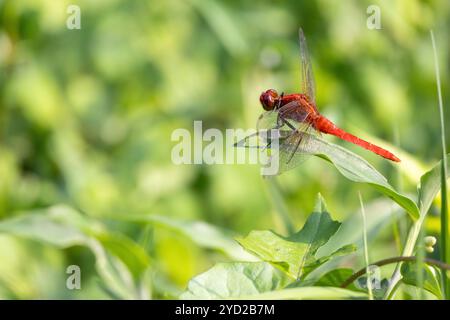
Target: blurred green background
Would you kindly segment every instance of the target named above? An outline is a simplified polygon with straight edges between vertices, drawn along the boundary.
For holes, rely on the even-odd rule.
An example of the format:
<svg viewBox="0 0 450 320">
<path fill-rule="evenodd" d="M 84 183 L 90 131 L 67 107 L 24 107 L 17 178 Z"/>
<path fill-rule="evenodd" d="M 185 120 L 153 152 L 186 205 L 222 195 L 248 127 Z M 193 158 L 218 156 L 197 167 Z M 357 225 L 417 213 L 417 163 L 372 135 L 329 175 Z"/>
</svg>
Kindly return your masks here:
<svg viewBox="0 0 450 320">
<path fill-rule="evenodd" d="M 267 182 L 259 174 L 258 165 L 175 165 L 171 163 L 172 131 L 180 127 L 193 131 L 193 120 L 203 120 L 203 128 L 255 128 L 256 119 L 262 111 L 258 98 L 261 91 L 271 88 L 287 92 L 300 91 L 300 76 L 297 31 L 301 25 L 306 35 L 317 84 L 317 103 L 320 111 L 343 128 L 368 139 L 375 137 L 390 143 L 403 162 L 397 166 L 360 148 L 338 142 L 366 158 L 397 187 L 407 193 L 415 193 L 418 176 L 441 156 L 439 119 L 433 61 L 429 29 L 434 29 L 438 45 L 444 102 L 448 101 L 450 3 L 446 0 L 422 1 L 336 1 L 328 0 L 306 1 L 126 1 L 0 0 L 0 219 L 5 220 L 62 204 L 81 212 L 83 219 L 100 223 L 102 228 L 135 244 L 150 257 L 151 289 L 153 297 L 175 297 L 191 277 L 207 269 L 215 262 L 230 259 L 214 250 L 203 249 L 191 239 L 170 229 L 108 221 L 110 216 L 138 214 L 162 216 L 170 221 L 203 221 L 243 235 L 254 229 L 273 229 L 283 233 L 282 223 L 276 217 Z M 109 298 L 108 290 L 100 286 L 93 253 L 84 246 L 56 246 L 27 239 L 27 235 L 0 233 L 0 298 Z M 325 198 L 334 219 L 344 219 L 359 208 L 358 190 L 368 203 L 382 196 L 368 187 L 348 182 L 324 161 L 315 158 L 278 178 L 284 200 L 296 225 L 300 226 L 311 211 L 318 191 Z M 397 249 L 389 228 L 387 233 L 371 244 L 375 255 L 394 254 Z M 66 266 L 78 264 L 82 271 L 82 290 L 66 290 Z M 68 4 L 78 4 L 81 9 L 81 30 L 69 30 L 66 26 Z M 366 28 L 367 7 L 373 3 L 381 8 L 381 31 Z M 40 234 L 52 233 L 52 225 L 37 224 Z M 439 228 L 429 222 L 430 233 Z"/>
</svg>

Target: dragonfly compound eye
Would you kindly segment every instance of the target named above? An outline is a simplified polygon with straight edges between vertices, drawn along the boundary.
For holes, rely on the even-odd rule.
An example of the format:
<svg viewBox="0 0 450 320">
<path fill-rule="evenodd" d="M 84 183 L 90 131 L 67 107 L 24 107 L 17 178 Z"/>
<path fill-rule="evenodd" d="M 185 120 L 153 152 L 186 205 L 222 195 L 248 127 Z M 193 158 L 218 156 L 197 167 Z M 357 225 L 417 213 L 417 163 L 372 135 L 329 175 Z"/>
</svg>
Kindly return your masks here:
<svg viewBox="0 0 450 320">
<path fill-rule="evenodd" d="M 260 101 L 264 109 L 268 111 L 274 109 L 275 103 L 278 98 L 278 94 L 275 90 L 271 89 L 269 89 L 261 94 L 260 99 Z"/>
</svg>

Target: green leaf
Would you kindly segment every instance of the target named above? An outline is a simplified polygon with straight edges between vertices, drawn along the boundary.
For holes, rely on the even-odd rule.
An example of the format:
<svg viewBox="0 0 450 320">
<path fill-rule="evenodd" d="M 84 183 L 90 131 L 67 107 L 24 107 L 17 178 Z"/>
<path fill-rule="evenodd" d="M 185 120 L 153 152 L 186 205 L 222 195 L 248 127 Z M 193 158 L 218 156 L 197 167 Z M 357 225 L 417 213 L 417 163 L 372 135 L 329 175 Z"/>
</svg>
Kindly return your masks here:
<svg viewBox="0 0 450 320">
<path fill-rule="evenodd" d="M 314 285 L 317 286 L 340 287 L 349 277 L 353 275 L 354 271 L 352 269 L 348 268 L 337 268 L 339 269 L 335 269 L 328 272 L 319 279 Z M 354 290 L 357 288 L 352 284 L 348 287 L 350 287 Z"/>
<path fill-rule="evenodd" d="M 423 285 L 423 289 L 428 291 L 435 295 L 438 299 L 442 299 L 443 297 L 441 289 L 441 278 L 440 271 L 435 268 L 431 266 L 426 264 L 422 264 L 423 280 L 422 278 Z M 417 263 L 412 262 L 410 263 L 403 263 L 401 267 L 401 273 L 403 282 L 409 285 L 418 286 L 418 272 L 419 272 Z"/>
<path fill-rule="evenodd" d="M 318 249 L 327 242 L 334 233 L 339 229 L 340 223 L 332 220 L 326 209 L 325 203 L 320 196 L 315 207 L 317 211 L 312 213 L 301 230 L 295 234 L 289 237 L 284 237 L 272 231 L 252 231 L 244 238 L 237 239 L 238 242 L 248 251 L 254 254 L 261 259 L 271 263 L 287 273 L 290 277 L 294 278 L 303 277 L 330 259 L 335 256 L 346 254 L 354 251 L 355 247 L 351 245 L 343 247 L 328 255 L 317 259 L 315 255 Z"/>
<path fill-rule="evenodd" d="M 221 263 L 217 264 L 207 271 L 195 277 L 189 281 L 187 289 L 180 297 L 180 299 L 216 299 L 237 298 L 261 293 L 278 289 L 282 287 L 286 284 L 286 278 L 269 264 L 264 262 L 235 262 L 231 263 Z"/>
<path fill-rule="evenodd" d="M 236 260 L 253 261 L 256 259 L 247 253 L 238 245 L 236 243 L 234 239 L 235 234 L 229 231 L 201 221 L 189 221 L 179 220 L 158 215 L 152 215 L 137 214 L 133 215 L 114 215 L 109 218 L 138 223 L 149 224 L 170 229 L 185 236 L 201 247 L 216 250 L 222 252 L 231 258 Z"/>
<path fill-rule="evenodd" d="M 300 270 L 300 265 L 302 261 L 302 258 L 306 256 L 308 251 L 308 244 L 294 242 L 272 231 L 252 231 L 244 238 L 238 238 L 237 241 L 248 251 L 252 253 L 261 259 L 275 265 L 287 273 L 293 278 L 296 278 Z"/>
<path fill-rule="evenodd" d="M 338 230 L 341 224 L 340 222 L 332 220 L 327 210 L 326 205 L 321 195 L 319 194 L 313 213 L 308 218 L 303 228 L 295 234 L 289 237 L 290 240 L 295 242 L 308 243 L 310 247 L 309 252 L 314 252 L 328 241 L 333 234 Z"/>
<path fill-rule="evenodd" d="M 396 205 L 392 205 L 392 202 L 385 198 L 379 198 L 365 206 L 367 222 L 367 235 L 369 241 L 377 236 L 380 231 L 400 217 L 404 215 L 404 210 Z M 318 250 L 316 256 L 320 258 L 328 255 L 339 249 L 340 247 L 351 244 L 355 245 L 357 250 L 363 250 L 362 232 L 355 232 L 355 228 L 362 225 L 362 217 L 359 212 L 349 213 L 349 217 L 343 221 L 338 231 L 331 237 L 329 241 Z M 335 259 L 329 263 L 325 264 L 318 268 L 308 275 L 308 280 L 313 278 L 317 280 L 319 278 L 329 271 L 334 269 L 346 259 Z"/>
<path fill-rule="evenodd" d="M 414 221 L 419 217 L 419 210 L 415 202 L 408 197 L 396 191 L 388 182 L 384 176 L 380 173 L 363 158 L 348 150 L 335 144 L 327 142 L 316 136 L 311 135 L 307 138 L 312 142 L 308 144 L 308 150 L 299 150 L 298 152 L 315 155 L 333 164 L 340 173 L 348 179 L 355 182 L 366 183 L 370 185 L 390 198 L 406 210 Z M 252 138 L 257 135 L 253 134 L 236 143 L 236 146 L 251 147 Z M 257 142 L 256 148 L 265 148 L 268 143 Z M 281 131 L 282 138 L 290 133 L 286 131 Z"/>
<path fill-rule="evenodd" d="M 316 260 L 312 263 L 305 266 L 304 266 L 302 274 L 304 276 L 308 275 L 313 271 L 331 259 L 334 258 L 351 254 L 357 250 L 356 246 L 352 244 L 350 244 L 340 248 L 329 255 L 321 257 Z"/>
<path fill-rule="evenodd" d="M 53 245 L 60 248 L 66 248 L 77 245 L 85 245 L 88 240 L 87 236 L 72 226 L 59 223 L 53 218 L 55 211 L 49 210 L 48 215 L 42 214 L 26 214 L 0 221 L 0 232 L 14 235 L 29 239 L 30 239 Z"/>
<path fill-rule="evenodd" d="M 441 186 L 441 175 L 442 159 L 429 171 L 423 175 L 420 180 L 420 184 L 418 189 L 419 193 L 418 202 L 421 216 L 426 214 L 430 208 L 433 201 L 437 195 L 440 190 Z M 450 154 L 447 154 L 447 164 L 450 160 Z M 447 180 L 449 177 L 448 172 L 450 172 L 450 167 L 447 170 Z"/>
</svg>

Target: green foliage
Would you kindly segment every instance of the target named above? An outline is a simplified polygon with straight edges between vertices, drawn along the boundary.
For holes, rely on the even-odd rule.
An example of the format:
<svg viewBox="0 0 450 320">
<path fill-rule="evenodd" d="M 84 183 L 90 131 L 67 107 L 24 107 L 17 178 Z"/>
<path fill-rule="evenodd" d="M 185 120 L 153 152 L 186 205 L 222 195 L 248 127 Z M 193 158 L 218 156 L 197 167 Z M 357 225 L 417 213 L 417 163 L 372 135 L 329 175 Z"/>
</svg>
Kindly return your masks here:
<svg viewBox="0 0 450 320">
<path fill-rule="evenodd" d="M 355 271 L 349 268 L 338 268 L 333 270 L 332 270 L 323 275 L 319 280 L 315 282 L 316 287 L 317 286 L 336 287 L 340 287 L 349 277 L 353 275 L 354 272 Z M 354 290 L 356 290 L 355 286 L 352 284 L 349 286 Z"/>
<path fill-rule="evenodd" d="M 333 234 L 338 230 L 340 223 L 332 220 L 326 209 L 323 199 L 319 196 L 316 205 L 315 211 L 309 217 L 302 229 L 289 237 L 283 237 L 271 231 L 253 231 L 245 238 L 238 239 L 238 242 L 248 251 L 254 254 L 264 261 L 272 263 L 284 271 L 291 277 L 295 279 L 305 276 L 312 271 L 335 256 L 348 254 L 355 250 L 354 246 L 350 245 L 340 248 L 331 254 L 327 256 L 317 259 L 315 255 L 318 249 L 328 241 Z"/>
<path fill-rule="evenodd" d="M 418 267 L 419 264 L 415 263 L 404 263 L 401 268 L 402 282 L 409 285 L 418 286 L 418 279 L 417 275 L 419 271 L 423 273 L 423 289 L 428 291 L 435 295 L 438 299 L 442 299 L 441 278 L 440 271 L 429 265 L 423 264 L 421 270 Z"/>
<path fill-rule="evenodd" d="M 232 263 L 219 263 L 204 273 L 197 276 L 189 282 L 187 291 L 180 296 L 181 299 L 215 299 L 236 298 L 254 295 L 265 292 L 276 290 L 283 287 L 286 281 L 284 277 L 267 263 L 263 262 L 236 262 Z"/>
<path fill-rule="evenodd" d="M 237 262 L 233 263 L 224 263 L 218 264 L 204 273 L 197 276 L 189 282 L 187 290 L 179 297 L 182 299 L 223 299 L 230 298 L 253 299 L 359 299 L 367 297 L 363 294 L 358 292 L 336 288 L 328 287 L 313 287 L 291 288 L 282 289 L 286 283 L 286 279 L 269 264 L 264 262 L 242 263 Z"/>
<path fill-rule="evenodd" d="M 421 173 L 442 156 L 436 142 L 442 139 L 437 120 L 433 67 L 427 29 L 434 28 L 442 67 L 449 58 L 445 31 L 437 29 L 449 21 L 449 1 L 379 2 L 383 13 L 381 31 L 366 28 L 366 3 L 346 1 L 227 2 L 222 0 L 204 1 L 73 1 L 81 10 L 81 30 L 69 30 L 66 25 L 68 1 L 2 0 L 0 8 L 0 299 L 177 298 L 188 286 L 207 299 L 209 286 L 224 298 L 227 294 L 214 284 L 226 283 L 218 275 L 230 275 L 234 296 L 267 299 L 368 298 L 352 284 L 345 290 L 336 287 L 349 272 L 342 267 L 361 268 L 362 238 L 357 192 L 362 191 L 366 202 L 368 247 L 371 261 L 399 254 L 391 235 L 391 223 L 399 223 L 399 239 L 405 242 L 405 254 L 414 255 L 419 231 L 438 238 L 435 254 L 439 253 L 442 236 L 434 205 L 440 201 L 438 194 L 441 187 L 439 164 L 421 178 L 418 202 L 414 196 Z M 262 110 L 257 98 L 262 90 L 273 88 L 288 93 L 300 91 L 297 31 L 301 25 L 307 37 L 317 84 L 317 109 L 344 129 L 387 148 L 385 141 L 395 142 L 394 151 L 403 161 L 394 167 L 385 160 L 362 149 L 325 135 L 317 139 L 317 155 L 333 165 L 329 166 L 316 158 L 266 184 L 256 165 L 175 165 L 171 160 L 173 130 L 183 128 L 193 134 L 193 120 L 202 120 L 205 129 L 253 128 Z M 78 264 L 82 273 L 82 290 L 66 289 L 66 267 Z M 332 210 L 331 216 L 324 207 L 312 210 L 317 193 L 323 194 Z M 448 97 L 448 75 L 442 74 L 442 97 Z M 224 150 L 230 150 L 234 141 L 225 141 Z M 383 277 L 390 275 L 389 266 L 383 267 Z M 393 290 L 401 297 L 404 285 Z M 203 286 L 191 281 L 202 276 Z"/>
<path fill-rule="evenodd" d="M 420 232 L 428 212 L 429 211 L 433 201 L 437 195 L 440 189 L 440 184 L 442 179 L 441 174 L 441 169 L 442 163 L 438 162 L 432 169 L 421 176 L 419 185 L 418 186 L 418 205 L 420 209 L 420 218 L 416 221 L 415 221 L 410 230 L 402 253 L 403 256 L 409 256 L 413 255 L 415 246 L 420 234 Z M 396 285 L 400 279 L 400 264 L 398 264 L 391 280 L 389 288 L 387 292 L 388 296 L 392 296 Z M 450 155 L 447 155 L 447 160 L 450 156 Z"/>
<path fill-rule="evenodd" d="M 96 268 L 101 279 L 101 285 L 112 297 L 126 299 L 146 298 L 150 297 L 150 285 L 147 273 L 151 264 L 150 259 L 146 252 L 134 242 L 121 234 L 115 234 L 107 230 L 99 222 L 88 219 L 72 209 L 62 206 L 57 206 L 50 209 L 26 213 L 14 218 L 0 222 L 0 233 L 5 233 L 56 246 L 63 249 L 74 246 L 84 246 L 91 250 L 96 259 Z"/>
<path fill-rule="evenodd" d="M 431 206 L 433 201 L 440 190 L 441 182 L 441 171 L 442 161 L 440 161 L 432 167 L 433 168 L 421 176 L 419 185 L 418 190 L 419 195 L 418 198 L 418 204 L 420 209 L 421 217 L 427 214 Z M 447 164 L 450 159 L 450 154 L 447 154 Z M 448 173 L 448 164 L 447 167 L 447 180 L 450 176 Z"/>
<path fill-rule="evenodd" d="M 218 264 L 206 272 L 194 278 L 189 282 L 187 291 L 179 297 L 184 298 L 192 298 L 201 299 L 254 297 L 259 298 L 281 299 L 324 298 L 355 298 L 364 296 L 358 293 L 335 288 L 307 288 L 308 281 L 304 281 L 305 277 L 312 271 L 336 256 L 352 253 L 356 248 L 352 245 L 344 246 L 331 254 L 318 259 L 315 255 L 318 249 L 330 240 L 342 224 L 336 221 L 332 220 L 328 212 L 323 198 L 319 194 L 314 211 L 309 217 L 302 229 L 288 237 L 283 237 L 271 231 L 252 231 L 247 237 L 236 239 L 243 247 L 264 262 L 246 263 L 237 262 L 226 264 Z M 274 266 L 283 271 L 282 275 L 269 265 Z M 292 288 L 303 286 L 301 290 Z"/>
</svg>

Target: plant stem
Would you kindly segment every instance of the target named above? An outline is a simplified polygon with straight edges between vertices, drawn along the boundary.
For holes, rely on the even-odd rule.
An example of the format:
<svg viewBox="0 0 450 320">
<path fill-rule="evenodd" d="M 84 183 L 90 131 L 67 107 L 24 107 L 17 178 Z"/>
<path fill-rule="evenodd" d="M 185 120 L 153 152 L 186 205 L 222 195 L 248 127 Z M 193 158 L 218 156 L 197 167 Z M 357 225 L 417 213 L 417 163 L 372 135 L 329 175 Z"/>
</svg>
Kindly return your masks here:
<svg viewBox="0 0 450 320">
<path fill-rule="evenodd" d="M 369 263 L 368 249 L 367 238 L 366 223 L 366 219 L 364 207 L 362 197 L 360 191 L 359 194 L 359 198 L 360 202 L 362 219 L 363 229 L 363 235 L 364 253 L 366 269 L 367 276 L 368 275 L 366 283 L 368 290 L 369 300 L 373 300 L 372 283 L 370 276 Z"/>
<path fill-rule="evenodd" d="M 392 217 L 392 222 L 393 234 L 397 249 L 398 249 L 398 254 L 401 254 L 402 250 L 402 245 L 401 240 L 404 234 L 405 233 L 400 230 L 401 219 L 397 219 L 394 217 Z M 399 166 L 395 166 L 395 185 L 394 185 L 398 191 L 402 191 L 403 189 L 403 185 L 402 176 L 400 171 Z M 394 126 L 393 130 L 394 134 L 394 142 L 396 146 L 401 147 L 400 136 L 399 130 L 398 126 Z"/>
<path fill-rule="evenodd" d="M 423 228 L 419 231 L 419 235 L 418 240 L 420 245 L 416 248 L 417 264 L 416 272 L 417 282 L 417 287 L 420 289 L 423 289 L 424 286 L 424 273 L 423 268 L 425 256 L 426 256 L 424 246 L 424 232 Z M 425 300 L 424 291 L 420 290 L 419 293 L 420 294 L 419 299 Z"/>
<path fill-rule="evenodd" d="M 386 265 L 394 263 L 403 262 L 415 262 L 419 259 L 414 256 L 401 256 L 397 257 L 394 257 L 386 259 L 380 260 L 371 264 L 371 265 L 375 265 L 380 267 Z M 345 288 L 361 276 L 367 272 L 367 268 L 362 268 L 351 276 L 345 281 L 341 284 L 340 288 Z M 429 258 L 423 258 L 423 262 L 427 263 L 427 264 L 435 266 L 443 270 L 450 270 L 450 264 L 445 263 L 441 261 Z"/>
<path fill-rule="evenodd" d="M 441 248 L 440 252 L 441 260 L 445 262 L 450 262 L 449 252 L 448 252 L 450 245 L 448 237 L 448 219 L 447 196 L 447 183 L 446 179 L 447 175 L 447 164 L 446 149 L 445 128 L 444 115 L 439 68 L 436 45 L 433 31 L 431 29 L 430 33 L 433 50 L 435 65 L 435 70 L 437 90 L 439 105 L 441 132 L 441 138 L 443 158 L 441 170 L 441 231 Z M 443 270 L 442 274 L 443 278 L 443 286 L 444 298 L 449 295 L 448 288 L 448 279 L 445 271 Z"/>
</svg>

